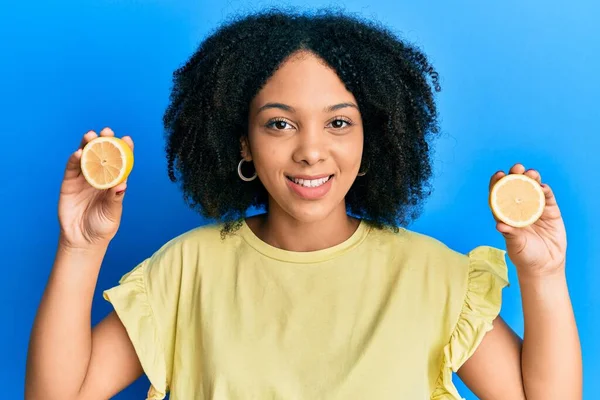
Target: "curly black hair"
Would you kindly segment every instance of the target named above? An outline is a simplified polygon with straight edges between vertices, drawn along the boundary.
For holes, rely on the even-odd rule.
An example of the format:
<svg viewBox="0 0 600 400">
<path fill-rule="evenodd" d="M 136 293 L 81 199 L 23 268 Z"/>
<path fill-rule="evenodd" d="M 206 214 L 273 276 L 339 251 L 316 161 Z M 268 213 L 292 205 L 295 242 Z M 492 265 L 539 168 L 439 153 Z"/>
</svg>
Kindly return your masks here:
<svg viewBox="0 0 600 400">
<path fill-rule="evenodd" d="M 430 192 L 431 162 L 430 137 L 439 131 L 433 90 L 440 92 L 439 77 L 425 55 L 415 46 L 400 39 L 389 28 L 340 11 L 294 12 L 270 9 L 238 17 L 219 27 L 203 41 L 186 63 L 174 72 L 170 102 L 163 117 L 167 142 L 166 147 L 169 177 L 173 182 L 180 181 L 186 202 L 204 216 L 224 223 L 224 233 L 236 230 L 250 206 L 267 208 L 267 192 L 259 179 L 245 183 L 237 176 L 237 165 L 240 159 L 240 138 L 248 135 L 248 115 L 251 101 L 270 77 L 290 55 L 299 50 L 307 50 L 324 60 L 337 74 L 357 100 L 363 122 L 364 146 L 362 165 L 368 169 L 367 175 L 356 180 L 346 196 L 347 211 L 380 228 L 407 224 L 419 214 L 423 200 Z"/>
</svg>

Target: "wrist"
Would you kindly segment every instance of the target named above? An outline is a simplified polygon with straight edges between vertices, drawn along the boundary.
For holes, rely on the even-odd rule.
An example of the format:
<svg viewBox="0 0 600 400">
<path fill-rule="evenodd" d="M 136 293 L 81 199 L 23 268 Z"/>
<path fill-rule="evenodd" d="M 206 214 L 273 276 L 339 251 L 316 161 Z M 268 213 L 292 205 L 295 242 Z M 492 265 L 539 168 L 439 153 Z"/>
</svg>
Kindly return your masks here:
<svg viewBox="0 0 600 400">
<path fill-rule="evenodd" d="M 540 294 L 546 294 L 550 295 L 567 287 L 567 282 L 565 270 L 564 268 L 550 272 L 541 274 L 522 274 L 518 273 L 519 284 L 522 292 L 534 292 Z"/>
<path fill-rule="evenodd" d="M 61 234 L 59 237 L 58 246 L 58 251 L 63 254 L 79 256 L 77 255 L 86 255 L 101 254 L 105 253 L 109 245 L 109 241 L 99 243 L 91 244 L 74 244 Z"/>
<path fill-rule="evenodd" d="M 534 283 L 566 279 L 566 272 L 565 263 L 563 260 L 562 262 L 545 265 L 540 267 L 530 266 L 520 266 L 515 264 L 517 275 L 520 282 L 530 282 Z"/>
</svg>

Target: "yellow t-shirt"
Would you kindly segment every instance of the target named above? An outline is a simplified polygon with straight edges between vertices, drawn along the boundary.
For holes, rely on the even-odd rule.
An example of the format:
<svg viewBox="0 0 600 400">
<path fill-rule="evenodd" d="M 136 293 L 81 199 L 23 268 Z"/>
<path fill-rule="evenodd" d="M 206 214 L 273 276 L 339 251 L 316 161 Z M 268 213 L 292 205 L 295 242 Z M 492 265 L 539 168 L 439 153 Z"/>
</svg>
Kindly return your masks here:
<svg viewBox="0 0 600 400">
<path fill-rule="evenodd" d="M 125 326 L 151 385 L 147 399 L 163 399 L 168 390 L 171 400 L 314 400 L 461 399 L 452 382 L 452 375 L 474 352 L 500 310 L 502 288 L 508 284 L 504 251 L 489 247 L 477 247 L 466 255 L 453 251 L 433 238 L 405 229 L 397 233 L 376 229 L 362 221 L 355 233 L 343 243 L 327 249 L 311 252 L 292 252 L 273 247 L 259 239 L 246 224 L 232 236 L 221 239 L 219 225 L 196 228 L 173 239 L 122 278 L 119 285 L 104 292 Z"/>
</svg>

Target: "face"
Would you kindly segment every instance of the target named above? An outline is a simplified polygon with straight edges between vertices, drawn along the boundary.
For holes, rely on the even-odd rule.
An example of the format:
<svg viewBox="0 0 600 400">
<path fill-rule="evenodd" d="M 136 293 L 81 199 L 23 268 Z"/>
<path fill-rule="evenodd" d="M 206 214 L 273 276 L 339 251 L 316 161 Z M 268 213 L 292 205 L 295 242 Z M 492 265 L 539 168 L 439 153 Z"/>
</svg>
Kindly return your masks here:
<svg viewBox="0 0 600 400">
<path fill-rule="evenodd" d="M 242 140 L 242 154 L 247 161 L 252 160 L 259 178 L 269 193 L 269 212 L 284 212 L 296 220 L 304 222 L 314 222 L 324 219 L 335 212 L 346 213 L 344 199 L 359 171 L 363 148 L 363 130 L 361 117 L 355 97 L 346 88 L 335 72 L 310 52 L 298 52 L 287 60 L 274 74 L 253 100 L 250 106 L 248 140 Z"/>
</svg>

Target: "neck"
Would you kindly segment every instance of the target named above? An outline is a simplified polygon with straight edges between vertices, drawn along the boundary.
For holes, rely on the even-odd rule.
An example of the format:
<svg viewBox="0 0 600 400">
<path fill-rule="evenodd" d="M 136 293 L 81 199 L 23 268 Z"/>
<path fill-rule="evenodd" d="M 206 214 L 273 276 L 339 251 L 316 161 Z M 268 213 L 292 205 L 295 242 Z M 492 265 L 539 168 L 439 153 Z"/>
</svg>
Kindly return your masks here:
<svg viewBox="0 0 600 400">
<path fill-rule="evenodd" d="M 356 231 L 360 221 L 346 214 L 345 207 L 342 203 L 341 212 L 337 210 L 321 220 L 312 222 L 305 222 L 295 219 L 282 210 L 270 208 L 269 213 L 249 218 L 247 223 L 251 230 L 263 241 L 275 247 L 290 251 L 304 252 L 321 250 L 332 247 L 345 241 Z"/>
</svg>

